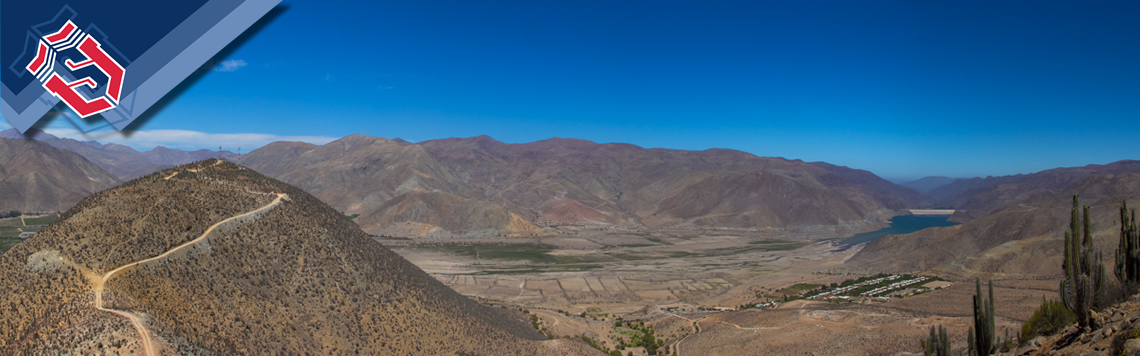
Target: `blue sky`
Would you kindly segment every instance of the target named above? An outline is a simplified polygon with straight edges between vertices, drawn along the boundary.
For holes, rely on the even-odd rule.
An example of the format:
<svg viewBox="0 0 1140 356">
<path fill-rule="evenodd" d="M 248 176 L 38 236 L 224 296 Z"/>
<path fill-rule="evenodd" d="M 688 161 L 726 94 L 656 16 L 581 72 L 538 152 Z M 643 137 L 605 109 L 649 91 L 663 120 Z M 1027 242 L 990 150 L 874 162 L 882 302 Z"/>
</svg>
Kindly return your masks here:
<svg viewBox="0 0 1140 356">
<path fill-rule="evenodd" d="M 880 1 L 709 2 L 507 1 L 486 4 L 468 1 L 284 1 L 285 10 L 240 48 L 137 130 L 185 130 L 216 134 L 254 133 L 298 137 L 339 137 L 355 133 L 414 141 L 485 134 L 508 143 L 530 142 L 558 136 L 677 149 L 732 148 L 759 155 L 828 162 L 868 170 L 892 180 L 937 175 L 960 177 L 1027 173 L 1057 167 L 1137 159 L 1140 119 L 1140 3 L 1132 2 L 962 1 L 948 2 Z"/>
</svg>

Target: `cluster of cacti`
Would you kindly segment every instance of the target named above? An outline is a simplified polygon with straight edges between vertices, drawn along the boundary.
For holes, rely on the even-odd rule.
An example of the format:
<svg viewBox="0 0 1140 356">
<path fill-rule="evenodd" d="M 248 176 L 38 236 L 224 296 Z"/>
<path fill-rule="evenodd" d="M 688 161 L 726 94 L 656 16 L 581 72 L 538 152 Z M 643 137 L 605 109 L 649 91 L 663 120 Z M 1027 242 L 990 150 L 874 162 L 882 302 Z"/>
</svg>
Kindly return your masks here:
<svg viewBox="0 0 1140 356">
<path fill-rule="evenodd" d="M 996 349 L 997 344 L 995 336 L 995 319 L 993 301 L 993 281 L 989 279 L 988 290 L 988 298 L 983 298 L 981 286 L 980 278 L 976 278 L 976 294 L 973 299 L 974 313 L 974 327 L 971 328 L 968 336 L 969 352 L 970 356 L 988 355 L 992 354 Z"/>
<path fill-rule="evenodd" d="M 1079 201 L 1078 196 L 1074 196 L 1070 226 L 1070 230 L 1065 233 L 1064 279 L 1060 283 L 1060 295 L 1065 307 L 1076 314 L 1079 325 L 1083 328 L 1090 326 L 1090 312 L 1093 306 L 1095 296 L 1100 293 L 1106 284 L 1106 278 L 1102 255 L 1093 249 L 1093 241 L 1089 226 L 1090 221 L 1088 205 L 1083 207 L 1083 237 L 1079 228 L 1081 220 L 1078 214 Z"/>
<path fill-rule="evenodd" d="M 1118 249 L 1116 255 L 1115 273 L 1119 280 L 1134 288 L 1140 283 L 1140 236 L 1138 236 L 1137 222 L 1134 209 L 1130 214 L 1125 201 L 1120 208 L 1121 232 Z"/>
<path fill-rule="evenodd" d="M 923 344 L 924 348 L 924 356 L 951 356 L 951 342 L 948 336 L 946 329 L 940 326 L 933 326 L 932 324 L 929 335 Z"/>
</svg>

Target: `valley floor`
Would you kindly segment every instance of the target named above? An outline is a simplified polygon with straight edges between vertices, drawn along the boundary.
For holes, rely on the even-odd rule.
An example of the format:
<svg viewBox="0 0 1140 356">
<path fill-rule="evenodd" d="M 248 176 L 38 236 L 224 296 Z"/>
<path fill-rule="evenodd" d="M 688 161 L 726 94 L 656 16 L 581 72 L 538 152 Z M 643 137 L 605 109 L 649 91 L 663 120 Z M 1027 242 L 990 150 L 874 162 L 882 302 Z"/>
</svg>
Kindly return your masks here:
<svg viewBox="0 0 1140 356">
<path fill-rule="evenodd" d="M 386 245 L 455 290 L 484 302 L 528 308 L 539 317 L 541 326 L 556 336 L 589 336 L 611 351 L 628 338 L 614 332 L 614 320 L 642 320 L 656 327 L 658 338 L 680 355 L 733 355 L 752 350 L 770 350 L 777 354 L 811 352 L 817 354 L 889 354 L 920 351 L 919 341 L 933 324 L 947 326 L 954 340 L 963 340 L 972 319 L 971 299 L 974 293 L 973 281 L 954 281 L 949 287 L 887 302 L 865 300 L 854 304 L 802 300 L 780 304 L 774 309 L 734 310 L 741 306 L 780 300 L 786 294 L 800 294 L 798 288 L 832 284 L 864 276 L 843 266 L 843 262 L 860 251 L 861 245 L 846 249 L 831 240 L 776 239 L 728 233 L 658 232 L 650 234 L 624 233 L 602 233 L 527 239 L 417 240 L 380 240 Z M 1055 280 L 996 280 L 999 334 L 1007 330 L 1013 335 L 1039 304 L 1042 297 L 1056 298 Z"/>
</svg>

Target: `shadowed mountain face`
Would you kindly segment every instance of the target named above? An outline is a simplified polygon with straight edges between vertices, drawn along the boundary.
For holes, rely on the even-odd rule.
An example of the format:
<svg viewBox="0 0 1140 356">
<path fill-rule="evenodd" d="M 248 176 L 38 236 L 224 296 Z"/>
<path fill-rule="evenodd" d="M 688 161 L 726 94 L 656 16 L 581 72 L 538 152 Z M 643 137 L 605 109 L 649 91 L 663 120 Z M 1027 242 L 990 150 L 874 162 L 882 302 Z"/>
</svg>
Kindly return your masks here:
<svg viewBox="0 0 1140 356">
<path fill-rule="evenodd" d="M 966 195 L 966 193 L 976 188 L 1015 182 L 1020 180 L 1026 176 L 1019 174 L 1018 175 L 980 178 L 979 177 L 958 179 L 951 183 L 932 189 L 925 194 L 935 200 L 941 206 L 952 206 L 950 200 Z"/>
<path fill-rule="evenodd" d="M 490 227 L 500 232 L 525 234 L 536 229 L 520 222 L 518 218 L 543 226 L 560 224 L 674 226 L 751 229 L 800 229 L 833 230 L 840 234 L 875 228 L 902 209 L 930 204 L 928 199 L 908 188 L 899 187 L 867 172 L 825 164 L 759 157 L 735 150 L 688 151 L 644 148 L 626 144 L 599 144 L 583 140 L 553 139 L 523 144 L 506 144 L 487 137 L 427 141 L 416 144 L 355 135 L 321 146 L 296 143 L 273 143 L 240 159 L 242 164 L 302 188 L 348 214 L 361 214 L 361 224 L 370 232 L 441 229 L 454 234 L 480 233 Z M 443 227 L 435 223 L 447 220 L 440 214 L 455 214 L 472 209 L 484 212 L 481 217 Z M 409 213 L 410 205 L 433 207 Z M 406 193 L 416 195 L 395 200 Z"/>
<path fill-rule="evenodd" d="M 16 210 L 28 213 L 65 211 L 85 197 L 95 192 L 115 186 L 119 182 L 108 173 L 75 153 L 53 147 L 43 143 L 29 140 L 0 139 L 0 211 Z"/>
<path fill-rule="evenodd" d="M 1120 231 L 1119 210 L 1122 201 L 1128 200 L 1129 207 L 1140 206 L 1140 174 L 1088 176 L 1059 191 L 1041 193 L 1028 199 L 1010 205 L 996 212 L 957 226 L 932 228 L 905 235 L 889 235 L 872 242 L 847 262 L 849 266 L 884 272 L 912 272 L 934 270 L 946 275 L 964 278 L 977 274 L 987 274 L 1000 278 L 1030 278 L 1059 276 L 1062 272 L 1064 232 L 1069 226 L 1073 194 L 1080 194 L 1080 204 L 1090 206 L 1095 247 L 1104 253 L 1106 265 L 1111 266 Z"/>
<path fill-rule="evenodd" d="M 902 186 L 910 188 L 922 194 L 927 194 L 936 189 L 958 181 L 958 179 L 942 176 L 928 176 L 917 180 L 901 183 Z"/>
<path fill-rule="evenodd" d="M 113 175 L 120 181 L 125 181 L 178 165 L 219 157 L 219 152 L 207 150 L 184 151 L 160 146 L 151 151 L 139 152 L 130 147 L 116 144 L 103 144 L 93 141 L 83 142 L 65 138 L 60 138 L 35 129 L 29 130 L 27 135 L 20 134 L 13 129 L 0 131 L 0 138 L 34 140 L 46 143 L 54 147 L 70 151 L 79 154 Z M 223 159 L 235 159 L 236 155 L 225 150 L 222 154 Z"/>
<path fill-rule="evenodd" d="M 1004 209 L 1018 203 L 1035 197 L 1063 191 L 1071 191 L 1073 186 L 1081 182 L 1086 178 L 1097 175 L 1116 175 L 1140 173 L 1140 161 L 1126 160 L 1103 165 L 1089 165 L 1081 167 L 1058 168 L 1025 175 L 999 177 L 975 178 L 961 184 L 957 182 L 942 188 L 946 188 L 957 185 L 959 189 L 968 185 L 974 186 L 961 193 L 940 203 L 958 209 L 951 220 L 957 222 L 967 222 Z"/>
<path fill-rule="evenodd" d="M 544 341 L 521 313 L 484 306 L 454 292 L 374 240 L 340 213 L 300 190 L 229 163 L 207 161 L 153 174 L 96 194 L 83 201 L 42 232 L 0 256 L 0 354 L 37 354 L 61 349 L 87 355 L 107 345 L 119 345 L 127 352 L 140 353 L 143 336 L 123 316 L 94 309 L 96 282 L 119 266 L 127 266 L 105 281 L 104 307 L 140 317 L 156 348 L 164 354 L 228 354 L 247 353 L 306 354 L 593 354 L 586 344 L 569 340 Z M 229 220 L 207 234 L 210 225 Z M 134 262 L 160 256 L 137 266 Z"/>
</svg>

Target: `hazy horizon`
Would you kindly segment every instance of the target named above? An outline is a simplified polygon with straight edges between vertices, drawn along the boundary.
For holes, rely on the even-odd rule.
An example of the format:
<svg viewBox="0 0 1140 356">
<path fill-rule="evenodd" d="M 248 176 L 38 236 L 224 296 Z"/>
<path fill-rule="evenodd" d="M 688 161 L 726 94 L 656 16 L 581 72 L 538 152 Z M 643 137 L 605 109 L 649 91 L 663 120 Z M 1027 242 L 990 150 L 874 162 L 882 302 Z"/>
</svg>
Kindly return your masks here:
<svg viewBox="0 0 1140 356">
<path fill-rule="evenodd" d="M 42 131 L 54 136 L 82 141 L 96 141 L 102 144 L 112 143 L 129 146 L 141 152 L 150 151 L 159 146 L 190 151 L 203 149 L 208 150 L 217 150 L 220 144 L 225 151 L 247 154 L 272 142 L 285 141 L 296 141 L 322 145 L 355 134 L 388 139 L 401 139 L 413 143 L 457 137 L 441 137 L 415 141 L 399 137 L 388 137 L 363 133 L 354 133 L 340 137 L 312 136 L 281 136 L 257 133 L 217 134 L 183 130 L 132 131 L 129 137 L 116 131 L 102 131 L 85 134 L 73 129 L 56 126 L 42 129 Z M 983 174 L 943 173 L 908 176 L 889 176 L 864 167 L 854 166 L 829 161 L 759 154 L 754 152 L 747 152 L 760 157 L 770 157 L 809 162 L 824 162 L 869 171 L 882 178 L 897 184 L 901 184 L 927 177 L 946 177 L 956 179 L 1024 174 L 1030 174 L 1054 168 L 1077 167 L 1093 164 L 1101 165 L 1119 161 L 1090 162 L 1058 166 L 1048 166 L 1035 170 L 1019 171 L 990 172 Z M 589 140 L 584 138 L 554 136 L 533 141 L 521 142 L 507 142 L 493 136 L 489 137 L 508 144 L 522 144 L 556 138 Z M 631 144 L 647 149 L 682 149 L 671 147 L 647 147 L 627 142 L 601 142 L 591 141 L 601 144 Z M 723 147 L 709 147 L 701 149 L 691 149 L 697 151 L 712 149 L 734 149 Z M 6 130 L 11 128 L 0 124 L 0 130 Z M 242 141 L 237 144 L 223 143 Z M 459 138 L 478 137 L 479 135 Z"/>
<path fill-rule="evenodd" d="M 213 134 L 337 138 L 356 133 L 414 141 L 487 135 L 508 143 L 530 142 L 558 136 L 685 150 L 727 148 L 764 156 L 824 162 L 867 170 L 897 180 L 937 175 L 966 177 L 1022 173 L 1139 158 L 1121 146 L 1140 131 L 1140 47 L 1123 45 L 1140 36 L 1140 4 L 996 3 L 976 1 L 949 3 L 886 2 L 873 4 L 832 1 L 821 3 L 616 3 L 605 2 L 476 4 L 458 1 L 398 2 L 287 0 L 263 26 L 226 57 L 214 58 L 185 92 L 132 130 L 181 130 Z M 58 119 L 44 127 L 70 128 Z"/>
</svg>

